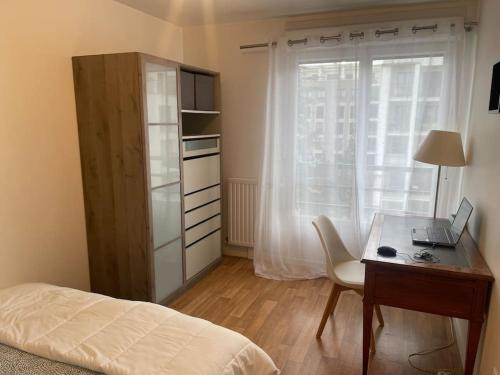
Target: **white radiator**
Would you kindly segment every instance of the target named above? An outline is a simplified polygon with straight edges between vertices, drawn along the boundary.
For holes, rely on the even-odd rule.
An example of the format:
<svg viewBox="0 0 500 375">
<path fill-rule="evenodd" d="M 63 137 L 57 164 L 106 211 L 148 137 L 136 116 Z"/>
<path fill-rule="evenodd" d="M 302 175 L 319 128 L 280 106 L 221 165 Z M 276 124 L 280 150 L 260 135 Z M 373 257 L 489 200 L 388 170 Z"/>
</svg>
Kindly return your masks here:
<svg viewBox="0 0 500 375">
<path fill-rule="evenodd" d="M 228 244 L 249 247 L 254 247 L 254 233 L 256 212 L 257 194 L 257 181 L 250 179 L 231 178 L 227 180 L 228 184 Z"/>
</svg>

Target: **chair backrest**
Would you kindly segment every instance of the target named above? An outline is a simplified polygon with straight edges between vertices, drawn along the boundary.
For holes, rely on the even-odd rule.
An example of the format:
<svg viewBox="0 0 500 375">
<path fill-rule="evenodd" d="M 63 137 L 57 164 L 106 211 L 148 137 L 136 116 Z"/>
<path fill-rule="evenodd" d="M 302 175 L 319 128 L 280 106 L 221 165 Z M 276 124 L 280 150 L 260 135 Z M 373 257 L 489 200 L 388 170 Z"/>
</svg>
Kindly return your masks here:
<svg viewBox="0 0 500 375">
<path fill-rule="evenodd" d="M 327 269 L 329 277 L 335 281 L 336 281 L 336 277 L 333 271 L 334 266 L 339 263 L 356 259 L 349 253 L 330 219 L 323 215 L 319 215 L 312 223 L 318 233 L 327 261 Z"/>
</svg>

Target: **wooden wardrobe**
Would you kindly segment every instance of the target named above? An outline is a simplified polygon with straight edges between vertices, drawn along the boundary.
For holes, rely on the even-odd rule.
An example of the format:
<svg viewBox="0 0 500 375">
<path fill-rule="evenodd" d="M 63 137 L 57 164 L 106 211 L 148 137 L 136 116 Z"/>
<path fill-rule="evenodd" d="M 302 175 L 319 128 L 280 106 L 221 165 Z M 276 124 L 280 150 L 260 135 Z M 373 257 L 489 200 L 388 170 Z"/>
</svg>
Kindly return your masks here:
<svg viewBox="0 0 500 375">
<path fill-rule="evenodd" d="M 165 303 L 186 285 L 185 266 L 182 148 L 182 121 L 180 97 L 180 64 L 140 53 L 115 54 L 73 57 L 73 68 L 85 206 L 91 285 L 92 291 L 120 298 Z"/>
</svg>

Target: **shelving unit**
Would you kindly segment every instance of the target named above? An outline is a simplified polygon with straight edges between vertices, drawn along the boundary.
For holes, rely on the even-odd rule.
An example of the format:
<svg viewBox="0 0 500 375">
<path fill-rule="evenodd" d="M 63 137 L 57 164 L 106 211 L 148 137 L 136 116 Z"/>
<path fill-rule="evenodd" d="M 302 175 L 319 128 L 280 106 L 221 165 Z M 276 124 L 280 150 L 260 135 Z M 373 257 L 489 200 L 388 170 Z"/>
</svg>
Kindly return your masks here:
<svg viewBox="0 0 500 375">
<path fill-rule="evenodd" d="M 180 111 L 183 113 L 200 114 L 217 115 L 218 115 L 222 112 L 218 111 L 211 111 L 193 110 L 184 110 L 184 109 Z"/>
<path fill-rule="evenodd" d="M 195 136 L 183 137 L 185 184 L 184 197 L 185 203 L 186 243 L 186 279 L 189 280 L 221 258 L 221 194 L 220 151 L 219 134 L 210 136 Z"/>
<path fill-rule="evenodd" d="M 221 118 L 220 77 L 219 73 L 209 70 L 182 64 L 180 68 L 181 72 L 181 108 L 183 127 L 183 135 L 194 135 L 221 134 Z M 196 85 L 201 76 L 203 85 Z"/>
<path fill-rule="evenodd" d="M 183 131 L 183 167 L 185 174 L 185 183 L 184 198 L 186 230 L 186 278 L 189 282 L 194 280 L 220 261 L 222 252 L 222 210 L 221 157 L 220 86 L 219 74 L 214 72 L 190 66 L 182 65 L 181 70 L 182 113 Z"/>
</svg>

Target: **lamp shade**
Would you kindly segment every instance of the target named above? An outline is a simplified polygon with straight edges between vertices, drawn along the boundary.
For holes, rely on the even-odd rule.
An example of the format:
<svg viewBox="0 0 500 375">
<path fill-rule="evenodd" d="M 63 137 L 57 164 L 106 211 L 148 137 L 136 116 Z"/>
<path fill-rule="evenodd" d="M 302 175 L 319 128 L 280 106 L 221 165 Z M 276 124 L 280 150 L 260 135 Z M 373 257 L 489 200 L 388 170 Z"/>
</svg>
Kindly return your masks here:
<svg viewBox="0 0 500 375">
<path fill-rule="evenodd" d="M 447 131 L 435 130 L 431 130 L 412 159 L 425 163 L 444 166 L 462 166 L 466 165 L 460 133 Z"/>
</svg>

